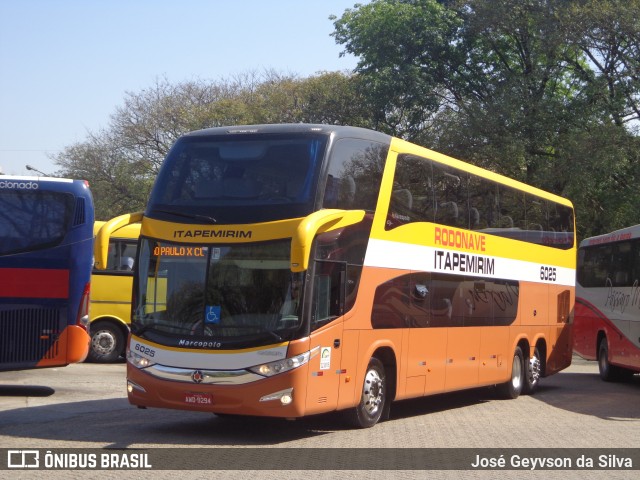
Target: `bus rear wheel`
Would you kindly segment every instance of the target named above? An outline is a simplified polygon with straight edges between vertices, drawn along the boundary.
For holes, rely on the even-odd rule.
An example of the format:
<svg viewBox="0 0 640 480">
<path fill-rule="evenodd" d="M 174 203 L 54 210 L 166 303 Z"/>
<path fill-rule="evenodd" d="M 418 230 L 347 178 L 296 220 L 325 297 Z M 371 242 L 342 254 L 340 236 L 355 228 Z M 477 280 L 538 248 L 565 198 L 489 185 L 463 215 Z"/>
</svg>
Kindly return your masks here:
<svg viewBox="0 0 640 480">
<path fill-rule="evenodd" d="M 611 382 L 617 380 L 618 378 L 616 367 L 610 364 L 608 357 L 608 345 L 607 338 L 603 337 L 600 341 L 598 351 L 598 361 L 599 373 L 602 380 L 607 382 Z"/>
<path fill-rule="evenodd" d="M 112 363 L 118 360 L 124 351 L 124 344 L 125 340 L 122 332 L 117 325 L 106 321 L 102 321 L 90 325 L 91 342 L 88 357 L 89 360 L 96 363 Z"/>
<path fill-rule="evenodd" d="M 542 372 L 542 362 L 540 352 L 537 346 L 535 347 L 533 356 L 531 356 L 526 364 L 525 380 L 523 386 L 523 392 L 526 394 L 533 394 L 537 390 Z"/>
<path fill-rule="evenodd" d="M 503 397 L 510 399 L 514 399 L 518 397 L 522 391 L 525 379 L 524 357 L 520 347 L 516 347 L 513 358 L 511 372 L 511 379 L 501 386 L 501 393 Z"/>
<path fill-rule="evenodd" d="M 370 360 L 364 379 L 362 392 L 360 401 L 357 407 L 347 412 L 349 422 L 353 425 L 360 428 L 368 428 L 374 426 L 381 418 L 386 406 L 387 396 L 387 385 L 384 367 L 381 361 L 375 357 Z"/>
<path fill-rule="evenodd" d="M 634 372 L 625 368 L 612 365 L 609 361 L 608 354 L 608 345 L 607 338 L 603 337 L 600 341 L 598 351 L 598 361 L 599 373 L 602 380 L 608 382 L 623 381 L 628 380 L 633 377 Z"/>
</svg>

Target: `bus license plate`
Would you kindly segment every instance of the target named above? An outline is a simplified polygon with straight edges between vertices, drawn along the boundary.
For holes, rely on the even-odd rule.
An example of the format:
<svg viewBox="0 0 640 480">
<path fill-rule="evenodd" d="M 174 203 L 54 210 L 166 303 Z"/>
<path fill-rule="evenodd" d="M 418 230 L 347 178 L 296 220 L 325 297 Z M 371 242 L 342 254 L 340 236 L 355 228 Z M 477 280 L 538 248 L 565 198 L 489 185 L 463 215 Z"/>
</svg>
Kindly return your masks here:
<svg viewBox="0 0 640 480">
<path fill-rule="evenodd" d="M 211 394 L 194 392 L 185 392 L 184 400 L 186 404 L 197 405 L 213 405 Z"/>
</svg>

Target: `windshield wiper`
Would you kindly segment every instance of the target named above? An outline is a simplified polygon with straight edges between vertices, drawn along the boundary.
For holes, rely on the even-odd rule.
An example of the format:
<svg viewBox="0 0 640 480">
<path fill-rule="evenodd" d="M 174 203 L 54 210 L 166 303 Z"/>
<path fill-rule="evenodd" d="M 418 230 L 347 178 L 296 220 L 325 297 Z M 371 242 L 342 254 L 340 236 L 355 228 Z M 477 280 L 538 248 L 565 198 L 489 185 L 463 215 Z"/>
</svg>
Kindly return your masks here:
<svg viewBox="0 0 640 480">
<path fill-rule="evenodd" d="M 212 217 L 204 215 L 186 213 L 173 211 L 174 210 L 158 209 L 157 208 L 152 211 L 155 212 L 170 214 L 179 217 L 192 219 L 199 220 L 205 220 L 210 223 L 217 223 L 216 219 Z"/>
</svg>

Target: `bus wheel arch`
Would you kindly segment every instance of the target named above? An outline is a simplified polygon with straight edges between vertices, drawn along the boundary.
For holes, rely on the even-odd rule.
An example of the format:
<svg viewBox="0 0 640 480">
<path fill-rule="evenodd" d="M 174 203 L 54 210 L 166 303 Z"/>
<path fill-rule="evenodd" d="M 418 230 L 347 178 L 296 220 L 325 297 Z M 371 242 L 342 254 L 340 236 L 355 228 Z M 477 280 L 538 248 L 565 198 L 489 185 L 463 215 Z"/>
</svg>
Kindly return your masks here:
<svg viewBox="0 0 640 480">
<path fill-rule="evenodd" d="M 360 397 L 357 405 L 345 412 L 348 422 L 352 425 L 359 428 L 368 428 L 374 426 L 378 421 L 388 419 L 391 403 L 395 397 L 395 393 L 397 381 L 396 376 L 397 369 L 395 355 L 391 349 L 383 347 L 375 351 L 371 357 L 365 371 Z"/>
<path fill-rule="evenodd" d="M 112 363 L 118 360 L 125 350 L 125 345 L 128 333 L 128 328 L 121 322 L 116 319 L 108 317 L 104 317 L 91 322 L 89 330 L 91 339 L 88 357 L 88 360 L 95 363 Z"/>
</svg>

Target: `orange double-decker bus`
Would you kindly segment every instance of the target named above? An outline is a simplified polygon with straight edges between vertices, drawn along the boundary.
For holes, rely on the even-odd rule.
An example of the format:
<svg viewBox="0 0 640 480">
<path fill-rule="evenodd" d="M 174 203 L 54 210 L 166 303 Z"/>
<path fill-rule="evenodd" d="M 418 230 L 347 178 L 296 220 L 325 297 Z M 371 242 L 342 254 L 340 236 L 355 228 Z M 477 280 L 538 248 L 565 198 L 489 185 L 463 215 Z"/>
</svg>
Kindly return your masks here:
<svg viewBox="0 0 640 480">
<path fill-rule="evenodd" d="M 571 327 L 574 296 L 576 255 L 573 205 L 566 199 L 378 132 L 352 127 L 295 124 L 216 128 L 190 133 L 177 140 L 161 168 L 144 214 L 132 214 L 113 221 L 110 228 L 141 220 L 141 233 L 134 283 L 131 332 L 128 347 L 127 381 L 129 401 L 136 406 L 209 411 L 214 413 L 294 418 L 342 409 L 354 425 L 368 428 L 387 416 L 392 401 L 481 386 L 499 385 L 507 398 L 535 390 L 541 378 L 571 365 Z M 109 228 L 103 228 L 95 246 L 97 263 L 105 259 Z"/>
</svg>

